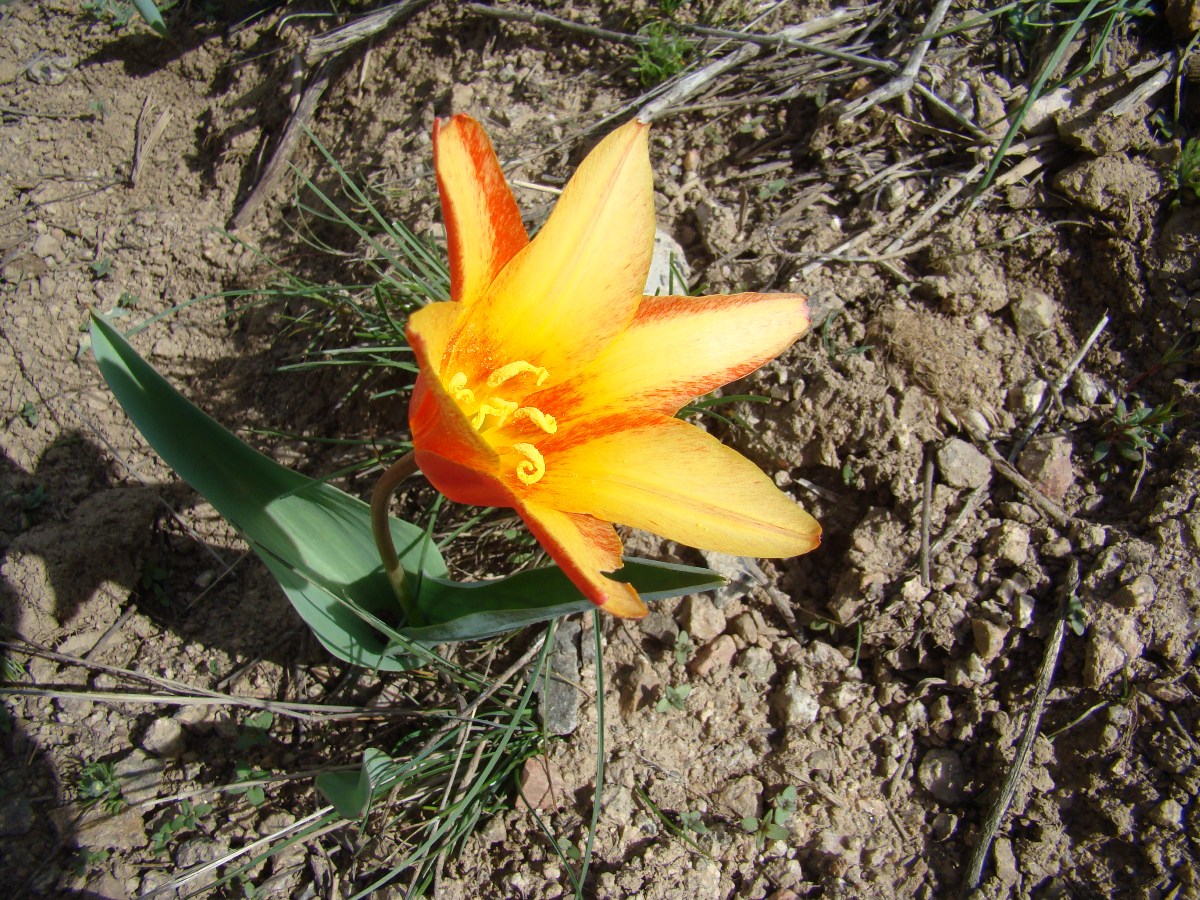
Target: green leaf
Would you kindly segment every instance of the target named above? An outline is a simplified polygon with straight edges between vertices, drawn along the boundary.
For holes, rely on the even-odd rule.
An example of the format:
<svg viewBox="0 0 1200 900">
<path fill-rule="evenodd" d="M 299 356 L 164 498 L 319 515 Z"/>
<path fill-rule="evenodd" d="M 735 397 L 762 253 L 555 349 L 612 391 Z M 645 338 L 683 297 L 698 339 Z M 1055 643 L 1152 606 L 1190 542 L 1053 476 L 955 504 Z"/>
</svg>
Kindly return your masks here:
<svg viewBox="0 0 1200 900">
<path fill-rule="evenodd" d="M 103 376 L 129 416 L 161 458 L 235 526 L 275 576 L 298 612 L 329 652 L 350 663 L 390 671 L 410 669 L 423 644 L 483 638 L 571 613 L 595 609 L 555 566 L 494 580 L 463 584 L 449 581 L 444 561 L 421 527 L 392 518 L 389 523 L 402 565 L 419 588 L 414 599 L 427 624 L 407 629 L 375 549 L 367 504 L 335 488 L 285 468 L 242 442 L 175 391 L 108 323 L 97 317 L 92 323 L 92 345 Z M 647 602 L 720 587 L 725 580 L 709 570 L 654 561 L 629 559 L 613 578 L 632 584 Z"/>
<path fill-rule="evenodd" d="M 316 787 L 335 808 L 340 815 L 348 819 L 359 819 L 367 813 L 371 799 L 389 787 L 398 764 L 384 752 L 374 748 L 368 748 L 364 753 L 360 772 L 329 772 L 318 775 L 315 782 Z"/>
<path fill-rule="evenodd" d="M 164 37 L 168 36 L 168 30 L 159 9 L 154 0 L 131 0 L 142 17 L 153 30 Z"/>
</svg>

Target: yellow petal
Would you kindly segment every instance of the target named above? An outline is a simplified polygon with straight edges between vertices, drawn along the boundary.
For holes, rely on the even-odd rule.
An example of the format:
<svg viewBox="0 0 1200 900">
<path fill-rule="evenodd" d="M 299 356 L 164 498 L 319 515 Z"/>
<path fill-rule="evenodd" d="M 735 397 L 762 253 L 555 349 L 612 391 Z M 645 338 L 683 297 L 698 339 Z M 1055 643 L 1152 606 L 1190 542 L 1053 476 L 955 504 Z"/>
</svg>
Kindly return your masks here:
<svg viewBox="0 0 1200 900">
<path fill-rule="evenodd" d="M 789 557 L 810 551 L 820 543 L 820 526 L 751 462 L 701 430 L 685 422 L 660 414 L 627 414 L 572 428 L 572 434 L 548 438 L 539 446 L 546 458 L 547 474 L 536 485 L 536 502 L 640 528 L 695 547 L 754 557 Z"/>
<path fill-rule="evenodd" d="M 544 227 L 499 275 L 486 295 L 473 306 L 455 348 L 454 366 L 474 377 L 516 359 L 547 368 L 556 380 L 593 358 L 632 321 L 639 305 L 652 251 L 654 230 L 653 187 L 648 152 L 648 125 L 633 121 L 607 136 L 586 158 L 565 189 Z"/>
<path fill-rule="evenodd" d="M 572 415 L 589 415 L 601 408 L 637 408 L 673 414 L 692 399 L 749 374 L 790 346 L 810 326 L 805 300 L 801 295 L 747 293 L 729 296 L 685 297 L 662 296 L 644 298 L 632 326 L 611 343 L 602 355 L 570 381 L 530 397 L 528 403 L 559 409 L 572 409 Z"/>
<path fill-rule="evenodd" d="M 481 297 L 505 265 L 529 242 L 515 200 L 502 172 L 487 134 L 476 120 L 464 115 L 457 115 L 448 120 L 436 120 L 433 133 L 435 165 L 446 231 L 451 280 L 451 300 L 471 303 Z"/>
<path fill-rule="evenodd" d="M 646 606 L 632 587 L 604 576 L 601 572 L 612 572 L 622 567 L 621 542 L 612 525 L 589 516 L 566 513 L 536 504 L 522 503 L 516 507 L 533 534 L 568 577 L 589 599 L 607 612 L 622 618 L 643 618 L 647 612 Z"/>
</svg>

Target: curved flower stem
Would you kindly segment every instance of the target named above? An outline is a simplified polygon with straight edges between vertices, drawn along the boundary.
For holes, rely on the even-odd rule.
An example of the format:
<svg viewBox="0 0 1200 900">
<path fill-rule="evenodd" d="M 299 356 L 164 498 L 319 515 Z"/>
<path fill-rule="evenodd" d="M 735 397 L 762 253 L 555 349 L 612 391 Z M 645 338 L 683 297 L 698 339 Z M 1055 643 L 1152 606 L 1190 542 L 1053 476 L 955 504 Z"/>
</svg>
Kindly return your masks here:
<svg viewBox="0 0 1200 900">
<path fill-rule="evenodd" d="M 417 471 L 414 454 L 410 452 L 399 459 L 384 472 L 374 488 L 371 501 L 371 524 L 376 546 L 389 581 L 405 615 L 408 625 L 420 625 L 422 620 L 407 589 L 404 570 L 400 563 L 390 531 L 388 509 L 391 498 L 402 482 Z"/>
</svg>

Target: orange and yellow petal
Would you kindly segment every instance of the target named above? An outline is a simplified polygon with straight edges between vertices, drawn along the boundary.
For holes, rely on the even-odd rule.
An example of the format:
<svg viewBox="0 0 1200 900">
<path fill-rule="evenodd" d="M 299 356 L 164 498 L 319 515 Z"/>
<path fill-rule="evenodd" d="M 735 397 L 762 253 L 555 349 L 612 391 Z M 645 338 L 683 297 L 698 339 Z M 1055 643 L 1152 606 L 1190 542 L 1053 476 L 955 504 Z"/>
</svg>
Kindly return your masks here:
<svg viewBox="0 0 1200 900">
<path fill-rule="evenodd" d="M 451 300 L 470 303 L 482 296 L 505 265 L 529 243 L 516 202 L 503 174 L 489 138 L 478 122 L 466 115 L 457 115 L 448 120 L 436 120 L 433 133 L 435 166 L 446 231 L 451 280 Z"/>
<path fill-rule="evenodd" d="M 568 513 L 535 503 L 523 502 L 516 507 L 519 513 L 537 539 L 572 582 L 586 597 L 605 611 L 622 618 L 637 619 L 646 616 L 647 608 L 632 586 L 605 577 L 602 573 L 615 571 L 623 565 L 621 554 L 622 544 L 612 525 L 591 516 Z"/>
<path fill-rule="evenodd" d="M 541 445 L 548 469 L 533 491 L 537 503 L 639 528 L 694 547 L 753 557 L 789 557 L 810 551 L 820 544 L 821 526 L 751 462 L 697 427 L 662 414 L 624 414 L 573 428 L 571 432 Z"/>
<path fill-rule="evenodd" d="M 791 345 L 810 326 L 806 302 L 802 295 L 747 293 L 727 296 L 685 297 L 667 296 L 645 297 L 630 328 L 615 339 L 603 354 L 572 380 L 531 398 L 531 403 L 575 410 L 574 415 L 592 415 L 595 410 L 636 408 L 672 414 L 694 398 L 753 372 Z"/>
<path fill-rule="evenodd" d="M 544 227 L 498 276 L 485 296 L 472 306 L 460 339 L 456 341 L 453 367 L 473 377 L 514 360 L 524 360 L 547 369 L 559 380 L 597 356 L 633 320 L 640 302 L 653 248 L 654 220 L 652 176 L 648 152 L 648 125 L 634 121 L 611 133 L 588 155 L 568 184 Z"/>
</svg>

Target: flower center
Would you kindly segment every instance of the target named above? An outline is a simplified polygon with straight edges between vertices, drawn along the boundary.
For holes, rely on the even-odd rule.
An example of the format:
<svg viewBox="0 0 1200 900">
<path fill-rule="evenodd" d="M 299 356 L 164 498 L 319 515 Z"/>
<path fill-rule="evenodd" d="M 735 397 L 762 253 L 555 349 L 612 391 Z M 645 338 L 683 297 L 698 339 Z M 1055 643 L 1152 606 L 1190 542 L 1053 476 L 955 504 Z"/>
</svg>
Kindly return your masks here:
<svg viewBox="0 0 1200 900">
<path fill-rule="evenodd" d="M 457 372 L 447 384 L 447 389 L 475 429 L 500 451 L 510 450 L 522 457 L 515 467 L 515 473 L 523 484 L 532 485 L 544 476 L 546 469 L 544 457 L 534 444 L 527 442 L 506 443 L 499 431 L 508 425 L 528 421 L 545 434 L 554 434 L 557 430 L 557 423 L 554 417 L 535 407 L 522 405 L 519 401 L 508 398 L 494 391 L 519 378 L 524 382 L 533 381 L 533 387 L 540 387 L 549 377 L 549 371 L 523 360 L 518 360 L 499 367 L 473 388 L 469 384 L 470 380 L 465 372 Z M 518 387 L 514 394 L 522 398 L 531 392 L 527 386 L 523 391 Z"/>
</svg>

